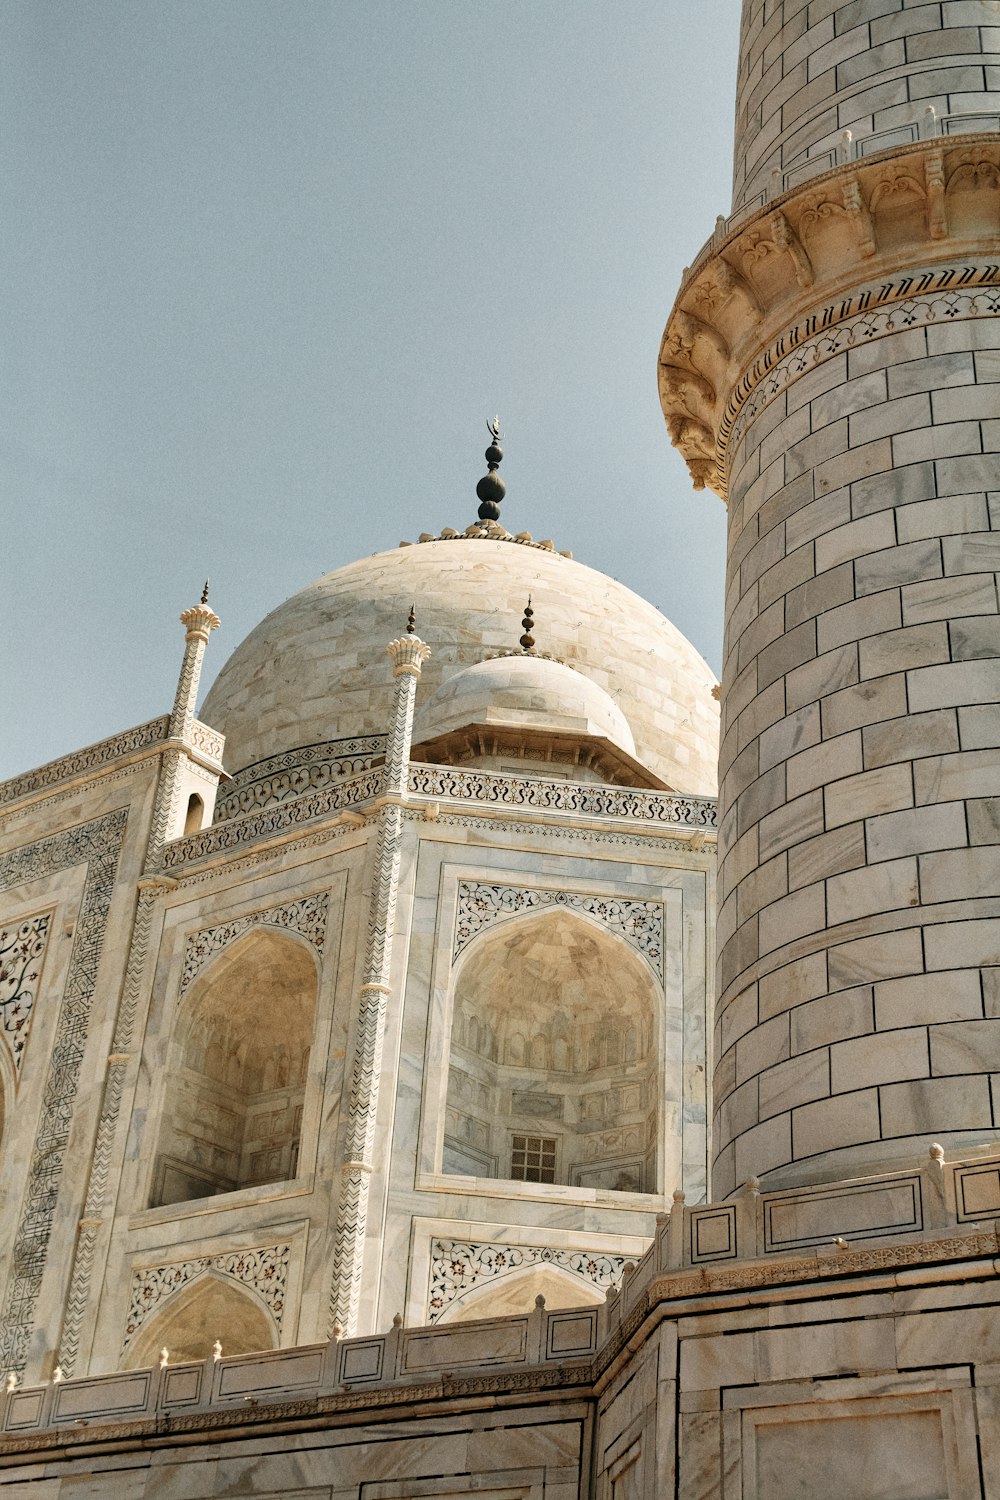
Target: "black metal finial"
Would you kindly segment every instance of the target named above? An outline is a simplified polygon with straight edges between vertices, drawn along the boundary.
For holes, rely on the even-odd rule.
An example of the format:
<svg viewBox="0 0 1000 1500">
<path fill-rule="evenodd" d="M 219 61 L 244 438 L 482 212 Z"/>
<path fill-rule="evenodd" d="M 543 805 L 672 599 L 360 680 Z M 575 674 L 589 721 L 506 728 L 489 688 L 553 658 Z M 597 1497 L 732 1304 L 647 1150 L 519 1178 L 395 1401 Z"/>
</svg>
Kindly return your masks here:
<svg viewBox="0 0 1000 1500">
<path fill-rule="evenodd" d="M 204 605 L 208 603 L 209 595 L 209 579 L 206 579 L 203 588 L 200 602 Z"/>
<path fill-rule="evenodd" d="M 415 633 L 415 605 L 411 604 L 411 608 L 409 612 L 406 629 L 407 633 L 411 635 Z"/>
<path fill-rule="evenodd" d="M 531 633 L 534 622 L 534 613 L 531 607 L 531 596 L 529 595 L 522 622 L 524 632 L 520 638 L 520 644 L 526 653 L 535 646 L 535 639 Z"/>
<path fill-rule="evenodd" d="M 499 506 L 506 492 L 505 484 L 496 471 L 504 455 L 500 443 L 503 436 L 500 430 L 500 420 L 498 416 L 487 424 L 492 440 L 485 453 L 489 471 L 478 483 L 476 493 L 481 502 L 478 511 L 479 519 L 483 521 L 498 521 L 500 513 Z"/>
</svg>

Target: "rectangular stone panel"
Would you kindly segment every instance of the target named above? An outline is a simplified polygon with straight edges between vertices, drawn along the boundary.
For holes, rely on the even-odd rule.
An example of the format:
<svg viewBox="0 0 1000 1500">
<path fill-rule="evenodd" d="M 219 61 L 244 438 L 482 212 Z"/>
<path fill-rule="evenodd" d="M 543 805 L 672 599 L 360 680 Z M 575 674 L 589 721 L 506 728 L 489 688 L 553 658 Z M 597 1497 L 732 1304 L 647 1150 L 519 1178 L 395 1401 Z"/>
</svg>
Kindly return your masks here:
<svg viewBox="0 0 1000 1500">
<path fill-rule="evenodd" d="M 199 1364 L 189 1364 L 166 1369 L 161 1389 L 160 1404 L 166 1406 L 192 1404 L 198 1402 L 204 1365 Z"/>
<path fill-rule="evenodd" d="M 247 1394 L 316 1386 L 321 1380 L 324 1351 L 322 1345 L 309 1348 L 293 1350 L 263 1360 L 260 1355 L 224 1362 L 220 1373 L 218 1391 L 220 1397 L 240 1396 Z"/>
<path fill-rule="evenodd" d="M 546 1331 L 545 1358 L 556 1359 L 572 1355 L 582 1358 L 595 1352 L 597 1343 L 597 1308 L 587 1311 L 555 1312 L 548 1316 Z"/>
<path fill-rule="evenodd" d="M 5 1425 L 5 1430 L 9 1432 L 17 1432 L 37 1427 L 41 1420 L 45 1393 L 43 1388 L 36 1388 L 14 1393 L 9 1399 Z"/>
<path fill-rule="evenodd" d="M 519 1363 L 525 1361 L 527 1346 L 527 1319 L 522 1317 L 477 1324 L 473 1327 L 456 1326 L 404 1335 L 402 1363 L 404 1373 L 480 1365 Z"/>
<path fill-rule="evenodd" d="M 145 1370 L 110 1380 L 106 1377 L 62 1384 L 57 1390 L 52 1415 L 54 1421 L 76 1420 L 80 1418 L 140 1411 L 147 1405 L 152 1372 Z"/>
<path fill-rule="evenodd" d="M 993 1164 L 980 1167 L 957 1168 L 955 1174 L 956 1202 L 956 1217 L 962 1222 L 1000 1215 L 1000 1166 Z"/>
<path fill-rule="evenodd" d="M 341 1345 L 338 1382 L 369 1381 L 376 1381 L 381 1378 L 384 1358 L 384 1340 L 380 1338 L 365 1340 L 352 1340 Z"/>
<path fill-rule="evenodd" d="M 949 1479 L 950 1457 L 941 1407 L 928 1401 L 925 1410 L 894 1410 L 891 1402 L 824 1402 L 783 1409 L 764 1409 L 744 1413 L 744 1456 L 742 1500 L 829 1500 L 834 1493 L 838 1500 L 948 1500 L 965 1492 L 952 1489 Z"/>
<path fill-rule="evenodd" d="M 689 1217 L 691 1238 L 690 1249 L 691 1260 L 693 1264 L 735 1257 L 737 1253 L 736 1232 L 736 1206 L 726 1206 L 722 1208 L 692 1212 Z"/>
<path fill-rule="evenodd" d="M 876 1182 L 823 1190 L 807 1190 L 764 1198 L 764 1221 L 765 1249 L 767 1253 L 819 1244 L 829 1244 L 837 1235 L 849 1239 L 918 1231 L 924 1227 L 920 1179 L 915 1175 L 885 1183 Z"/>
</svg>

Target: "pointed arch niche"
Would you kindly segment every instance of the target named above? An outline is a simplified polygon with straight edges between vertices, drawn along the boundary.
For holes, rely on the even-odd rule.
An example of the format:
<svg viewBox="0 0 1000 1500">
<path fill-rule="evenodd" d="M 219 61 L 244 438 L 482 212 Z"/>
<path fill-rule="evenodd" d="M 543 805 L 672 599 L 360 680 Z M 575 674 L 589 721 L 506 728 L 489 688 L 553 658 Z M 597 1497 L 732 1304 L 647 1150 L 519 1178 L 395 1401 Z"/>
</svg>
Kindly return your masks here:
<svg viewBox="0 0 1000 1500">
<path fill-rule="evenodd" d="M 442 1167 L 445 1173 L 553 1183 L 629 1192 L 657 1191 L 658 1101 L 661 1093 L 658 1048 L 659 988 L 648 966 L 626 943 L 598 923 L 563 907 L 504 922 L 474 941 L 464 954 L 455 982 Z"/>
<path fill-rule="evenodd" d="M 150 1203 L 153 1208 L 296 1177 L 303 1102 L 316 1011 L 317 965 L 311 948 L 297 936 L 260 925 L 231 943 L 197 976 L 178 1013 L 171 1048 Z"/>
<path fill-rule="evenodd" d="M 228 1356 L 274 1349 L 278 1342 L 273 1320 L 259 1299 L 226 1277 L 209 1270 L 196 1281 L 174 1294 L 148 1320 L 129 1345 L 124 1360 L 125 1369 L 139 1369 L 157 1365 L 161 1348 L 167 1348 L 171 1364 L 207 1359 L 217 1338 Z"/>
<path fill-rule="evenodd" d="M 541 1294 L 549 1311 L 598 1305 L 605 1303 L 605 1293 L 583 1279 L 554 1266 L 535 1266 L 485 1283 L 456 1300 L 439 1319 L 439 1324 L 454 1323 L 531 1313 L 536 1305 L 536 1298 Z"/>
</svg>

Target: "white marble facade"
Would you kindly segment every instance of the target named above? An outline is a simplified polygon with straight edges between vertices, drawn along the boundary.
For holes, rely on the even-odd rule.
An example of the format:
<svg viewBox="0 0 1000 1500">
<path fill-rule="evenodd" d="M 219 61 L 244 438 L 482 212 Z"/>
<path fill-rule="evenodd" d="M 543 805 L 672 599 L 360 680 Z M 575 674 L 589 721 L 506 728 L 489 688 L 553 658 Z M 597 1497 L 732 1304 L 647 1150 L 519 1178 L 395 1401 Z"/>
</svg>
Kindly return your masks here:
<svg viewBox="0 0 1000 1500">
<path fill-rule="evenodd" d="M 546 544 L 484 523 L 350 565 L 285 602 L 236 650 L 194 719 L 200 657 L 216 617 L 193 609 L 174 712 L 0 787 L 0 998 L 2 1362 L 15 1373 L 0 1399 L 0 1491 L 34 1497 L 286 1496 L 288 1500 L 535 1500 L 1000 1500 L 1000 985 L 997 762 L 1000 115 L 1000 4 L 995 0 L 744 0 L 733 205 L 687 271 L 661 347 L 660 390 L 669 432 L 695 480 L 730 502 L 721 764 L 717 1011 L 710 1025 L 708 976 L 715 961 L 715 709 L 709 669 L 652 607 Z M 531 593 L 539 645 L 520 654 L 517 618 Z M 400 634 L 412 599 L 424 641 Z"/>
<path fill-rule="evenodd" d="M 215 792 L 221 745 L 196 719 L 162 721 L 6 785 L 5 944 L 17 960 L 4 967 L 6 1264 L 35 1260 L 7 1291 L 4 1363 L 27 1379 L 140 1366 L 167 1345 L 176 1357 L 204 1356 L 219 1336 L 229 1352 L 326 1340 L 344 1304 L 354 1333 L 505 1311 L 599 1300 L 647 1245 L 674 1192 L 704 1198 L 708 1168 L 707 1089 L 715 803 L 701 794 L 711 773 L 712 675 L 685 644 L 673 669 L 678 697 L 644 709 L 628 661 L 671 650 L 677 632 L 639 600 L 602 684 L 557 659 L 578 609 L 593 611 L 598 574 L 498 529 L 399 551 L 356 565 L 277 612 L 304 635 L 298 692 L 320 696 L 307 732 L 326 739 L 299 752 L 287 721 L 268 707 L 268 642 L 240 647 L 208 699 L 218 729 L 249 733 L 242 680 L 256 683 L 255 765 L 232 759 L 215 820 L 192 828 L 189 782 L 199 773 Z M 363 1005 L 391 789 L 393 678 L 384 640 L 367 635 L 373 606 L 399 629 L 416 594 L 436 671 L 416 683 L 417 734 L 425 724 L 438 762 L 403 764 L 382 1007 L 374 1078 L 364 1075 Z M 561 615 L 553 608 L 542 657 L 516 647 L 522 604 L 549 569 L 562 577 Z M 361 1088 L 372 1120 L 360 1221 L 343 1210 Z M 494 570 L 508 558 L 507 592 L 484 624 L 467 616 L 464 592 L 479 594 L 478 559 Z M 467 659 L 478 632 L 486 686 L 446 696 L 448 723 L 436 705 L 452 674 L 479 670 L 450 660 L 458 640 Z M 690 727 L 647 768 L 640 758 L 655 721 L 683 711 Z M 353 1304 L 337 1291 L 338 1258 L 358 1235 L 359 1288 Z M 491 735 L 472 756 L 464 737 L 470 723 Z M 65 1027 L 71 1026 L 76 1073 L 62 1066 Z M 440 582 L 428 564 L 439 553 L 448 563 Z M 46 1124 L 51 1101 L 61 1136 Z"/>
</svg>

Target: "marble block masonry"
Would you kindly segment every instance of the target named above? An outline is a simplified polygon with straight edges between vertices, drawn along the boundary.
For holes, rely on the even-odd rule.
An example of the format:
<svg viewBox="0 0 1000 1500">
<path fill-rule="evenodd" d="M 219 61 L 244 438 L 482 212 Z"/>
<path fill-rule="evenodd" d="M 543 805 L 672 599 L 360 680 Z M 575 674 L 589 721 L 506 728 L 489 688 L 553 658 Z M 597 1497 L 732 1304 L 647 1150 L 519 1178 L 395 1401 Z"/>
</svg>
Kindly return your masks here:
<svg viewBox="0 0 1000 1500">
<path fill-rule="evenodd" d="M 174 712 L 0 785 L 0 1101 L 2 1105 L 0 1493 L 32 1500 L 207 1500 L 211 1496 L 350 1500 L 1000 1500 L 1000 0 L 745 0 L 742 11 L 732 206 L 686 271 L 659 350 L 659 388 L 668 432 L 700 489 L 729 505 L 722 685 L 670 623 L 628 590 L 499 519 L 499 427 L 493 423 L 479 521 L 340 568 L 275 609 L 228 658 L 196 718 L 198 679 L 215 616 L 205 599 L 190 611 Z"/>
</svg>

